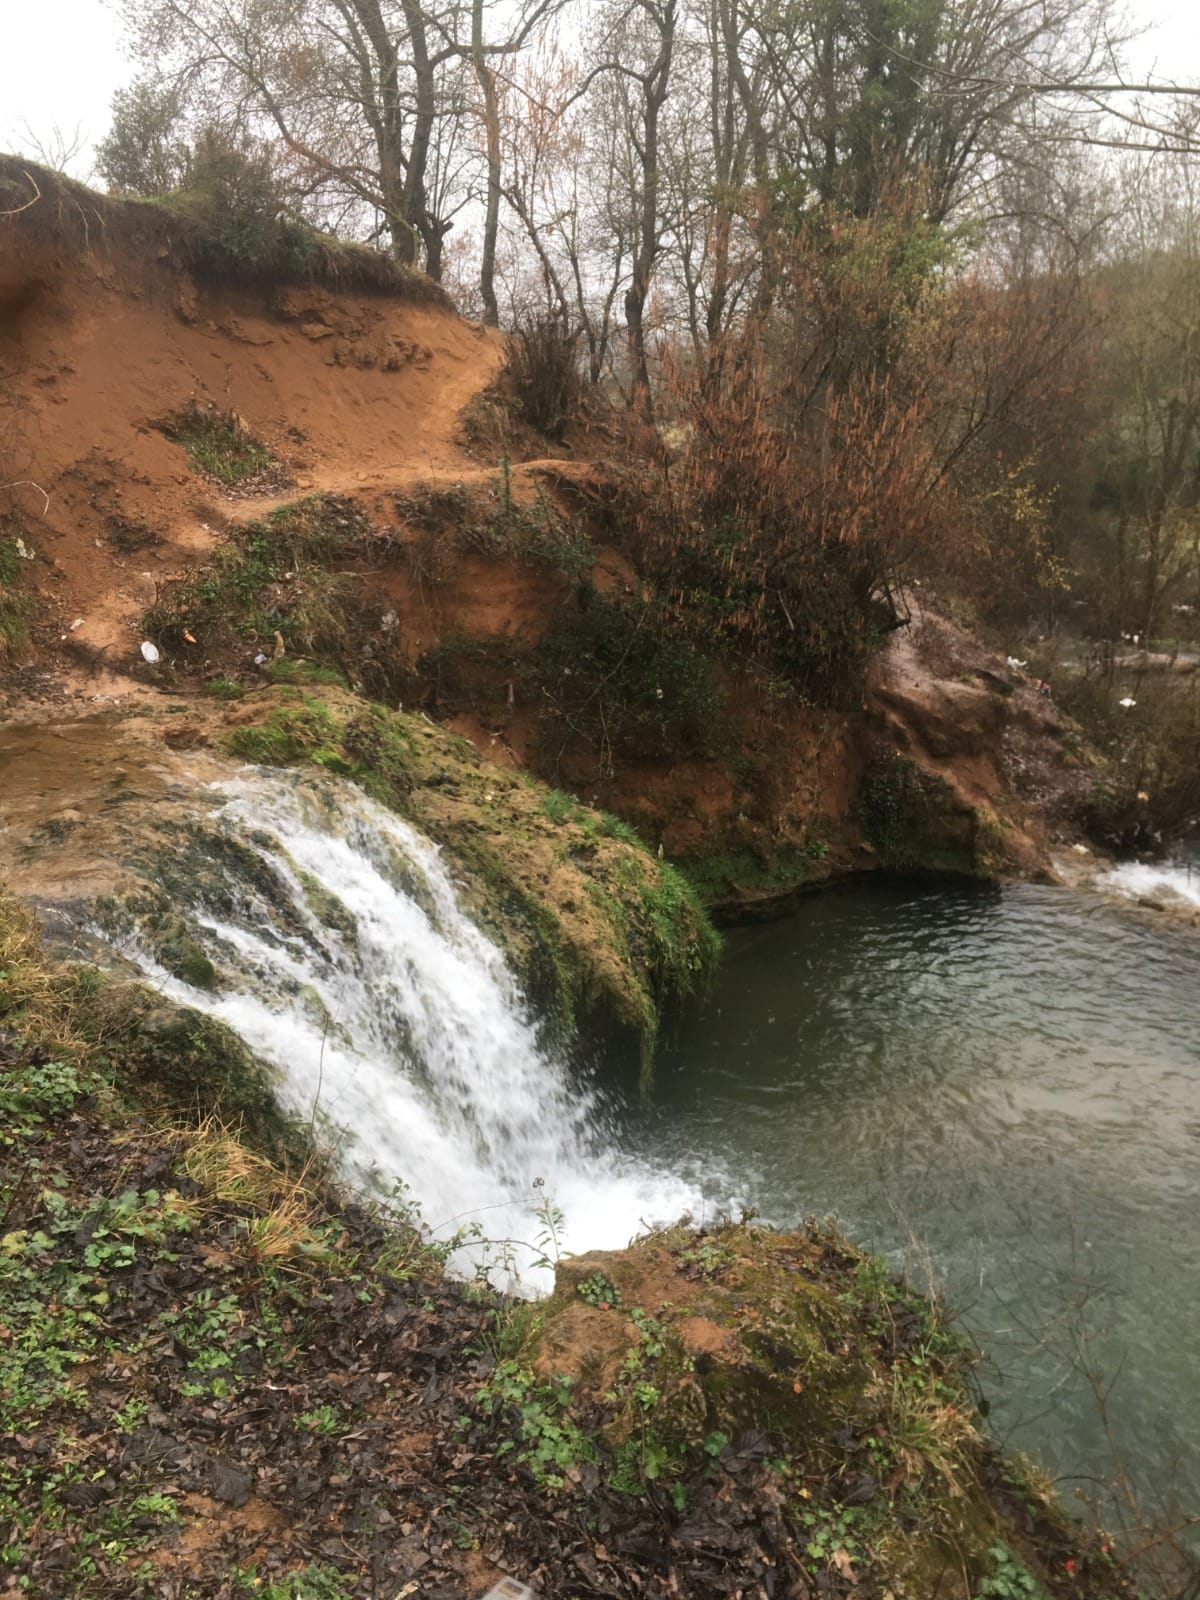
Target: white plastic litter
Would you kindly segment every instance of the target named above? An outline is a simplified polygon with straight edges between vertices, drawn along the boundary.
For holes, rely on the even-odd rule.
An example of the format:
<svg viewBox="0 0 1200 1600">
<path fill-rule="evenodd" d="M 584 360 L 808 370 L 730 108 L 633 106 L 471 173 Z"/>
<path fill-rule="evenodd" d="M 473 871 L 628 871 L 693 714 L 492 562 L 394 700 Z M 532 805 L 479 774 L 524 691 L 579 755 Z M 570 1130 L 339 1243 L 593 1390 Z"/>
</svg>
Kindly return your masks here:
<svg viewBox="0 0 1200 1600">
<path fill-rule="evenodd" d="M 504 1577 L 485 1595 L 484 1600 L 535 1600 L 535 1591 L 526 1585 L 510 1577 Z"/>
<path fill-rule="evenodd" d="M 148 640 L 142 642 L 140 648 L 142 656 L 146 662 L 152 665 L 158 663 L 161 658 L 160 652 L 157 646 Z"/>
<path fill-rule="evenodd" d="M 1119 705 L 1123 708 L 1127 709 L 1131 709 L 1135 707 L 1137 703 L 1135 699 L 1127 696 L 1123 698 L 1119 701 Z"/>
</svg>

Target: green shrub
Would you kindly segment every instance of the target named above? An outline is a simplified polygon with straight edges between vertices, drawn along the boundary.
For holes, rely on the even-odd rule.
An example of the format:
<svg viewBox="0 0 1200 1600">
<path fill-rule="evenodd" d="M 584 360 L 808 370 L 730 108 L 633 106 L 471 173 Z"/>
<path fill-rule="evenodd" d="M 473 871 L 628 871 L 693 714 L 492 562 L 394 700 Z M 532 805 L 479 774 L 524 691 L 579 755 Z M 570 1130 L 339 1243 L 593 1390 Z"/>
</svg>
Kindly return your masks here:
<svg viewBox="0 0 1200 1600">
<path fill-rule="evenodd" d="M 215 250 L 250 273 L 264 277 L 296 277 L 311 271 L 317 252 L 317 236 L 312 228 L 289 213 L 287 196 L 266 148 L 236 142 L 218 129 L 203 130 L 191 152 L 183 187 L 164 197 L 170 208 L 200 225 Z"/>
<path fill-rule="evenodd" d="M 891 603 L 876 597 L 875 570 L 869 558 L 852 547 L 796 541 L 782 544 L 767 560 L 763 532 L 749 528 L 738 515 L 715 517 L 681 537 L 657 529 L 648 562 L 669 602 L 675 624 L 704 643 L 719 645 L 739 659 L 752 659 L 783 682 L 819 702 L 847 709 L 858 708 L 867 664 L 895 619 Z"/>
<path fill-rule="evenodd" d="M 669 615 L 658 604 L 606 600 L 590 587 L 583 587 L 576 608 L 563 616 L 557 629 L 543 639 L 534 655 L 534 676 L 544 692 L 553 737 L 559 744 L 581 737 L 597 749 L 606 768 L 616 759 L 653 759 L 684 752 L 714 753 L 727 737 L 726 696 L 711 658 L 693 641 L 672 627 Z"/>
</svg>

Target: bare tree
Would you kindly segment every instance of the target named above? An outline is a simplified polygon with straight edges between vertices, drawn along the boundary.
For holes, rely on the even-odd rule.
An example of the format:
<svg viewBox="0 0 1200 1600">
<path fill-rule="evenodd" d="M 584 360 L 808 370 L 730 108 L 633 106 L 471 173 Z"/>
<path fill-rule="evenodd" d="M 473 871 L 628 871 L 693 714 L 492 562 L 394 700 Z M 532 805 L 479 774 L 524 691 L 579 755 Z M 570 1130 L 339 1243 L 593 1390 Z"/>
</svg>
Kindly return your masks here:
<svg viewBox="0 0 1200 1600">
<path fill-rule="evenodd" d="M 207 117 L 272 134 L 310 188 L 345 194 L 375 216 L 398 257 L 412 263 L 424 248 L 427 271 L 438 277 L 443 242 L 451 221 L 434 205 L 429 179 L 438 148 L 439 121 L 446 103 L 453 105 L 453 77 L 462 53 L 454 28 L 461 8 L 450 0 L 439 6 L 404 0 L 125 0 L 125 15 L 142 54 L 157 76 Z"/>
</svg>

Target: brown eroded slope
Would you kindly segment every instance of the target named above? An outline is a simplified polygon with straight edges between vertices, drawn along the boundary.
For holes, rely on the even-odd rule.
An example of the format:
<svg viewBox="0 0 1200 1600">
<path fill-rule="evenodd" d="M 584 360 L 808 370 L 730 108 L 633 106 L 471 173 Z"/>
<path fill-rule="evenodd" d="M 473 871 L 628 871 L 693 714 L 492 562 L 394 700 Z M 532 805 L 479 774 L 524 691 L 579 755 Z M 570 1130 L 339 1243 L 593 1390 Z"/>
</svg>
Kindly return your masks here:
<svg viewBox="0 0 1200 1600">
<path fill-rule="evenodd" d="M 499 343 L 424 289 L 416 299 L 306 287 L 205 286 L 165 260 L 141 258 L 125 244 L 74 252 L 21 227 L 19 217 L 0 225 L 0 422 L 7 512 L 34 557 L 25 580 L 49 603 L 46 636 L 68 634 L 79 655 L 103 651 L 102 667 L 117 666 L 137 648 L 137 619 L 164 585 L 210 551 L 232 519 L 307 490 L 351 491 L 375 485 L 397 488 L 471 469 L 456 441 L 459 410 L 490 380 L 500 357 Z M 280 464 L 279 490 L 243 507 L 225 490 L 190 471 L 186 449 L 163 436 L 154 423 L 192 402 L 235 414 L 270 448 Z"/>
</svg>

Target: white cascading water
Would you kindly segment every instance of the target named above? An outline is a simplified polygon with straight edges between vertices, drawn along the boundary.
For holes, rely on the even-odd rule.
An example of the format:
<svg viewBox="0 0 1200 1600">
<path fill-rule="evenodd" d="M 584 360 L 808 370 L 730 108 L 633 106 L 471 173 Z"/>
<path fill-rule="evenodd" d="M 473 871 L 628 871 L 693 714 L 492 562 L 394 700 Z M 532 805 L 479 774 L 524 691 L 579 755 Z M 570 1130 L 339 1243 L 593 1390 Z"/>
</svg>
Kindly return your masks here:
<svg viewBox="0 0 1200 1600">
<path fill-rule="evenodd" d="M 1157 897 L 1176 896 L 1200 908 L 1200 866 L 1184 863 L 1165 863 L 1159 864 L 1130 862 L 1123 864 L 1099 880 L 1101 886 L 1113 892 L 1137 899 L 1153 899 Z"/>
<path fill-rule="evenodd" d="M 280 1076 L 278 1096 L 286 1108 L 336 1141 L 341 1170 L 355 1184 L 387 1193 L 400 1179 L 433 1231 L 446 1238 L 462 1223 L 480 1222 L 486 1236 L 532 1241 L 540 1229 L 533 1209 L 546 1196 L 565 1216 L 564 1249 L 620 1248 L 646 1224 L 671 1221 L 703 1204 L 685 1181 L 619 1155 L 606 1139 L 590 1098 L 543 1049 L 501 954 L 460 909 L 450 877 L 435 847 L 396 817 L 346 784 L 319 790 L 294 774 L 255 769 L 251 775 L 215 787 L 220 803 L 211 825 L 254 851 L 289 890 L 286 918 L 243 876 L 234 882 L 236 913 L 218 918 L 202 906 L 190 908 L 192 923 L 209 933 L 224 981 L 217 991 L 195 988 L 169 975 L 142 947 L 125 950 L 164 994 L 228 1023 Z M 339 932 L 314 913 L 304 874 L 354 918 L 354 933 Z M 516 1251 L 521 1284 L 529 1290 L 550 1287 L 550 1273 L 530 1267 L 532 1250 Z"/>
</svg>

